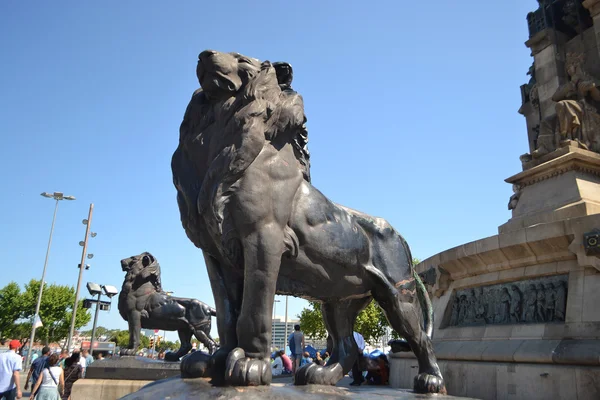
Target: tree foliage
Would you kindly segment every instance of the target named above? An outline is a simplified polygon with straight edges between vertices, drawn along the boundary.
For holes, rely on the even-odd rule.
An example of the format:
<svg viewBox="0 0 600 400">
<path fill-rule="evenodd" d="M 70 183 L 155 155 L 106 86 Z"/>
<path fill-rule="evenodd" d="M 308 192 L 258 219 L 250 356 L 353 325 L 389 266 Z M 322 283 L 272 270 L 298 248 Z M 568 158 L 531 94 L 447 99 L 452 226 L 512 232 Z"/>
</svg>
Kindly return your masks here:
<svg viewBox="0 0 600 400">
<path fill-rule="evenodd" d="M 115 342 L 117 347 L 126 348 L 129 344 L 129 330 L 112 330 L 110 335 L 107 341 Z M 149 348 L 150 341 L 148 337 L 144 335 L 140 335 L 140 348 Z"/>
<path fill-rule="evenodd" d="M 374 344 L 378 339 L 384 335 L 389 324 L 383 310 L 379 307 L 375 301 L 371 301 L 370 303 L 358 316 L 355 323 L 354 330 L 362 335 L 367 343 Z M 302 310 L 299 317 L 302 330 L 307 337 L 319 338 L 323 338 L 327 336 L 327 331 L 325 327 L 321 311 L 321 306 L 319 302 L 309 302 L 309 307 Z M 413 266 L 416 266 L 420 261 L 413 257 Z M 398 338 L 397 332 L 392 331 L 392 337 Z"/>
<path fill-rule="evenodd" d="M 17 325 L 15 322 L 20 318 L 22 310 L 22 303 L 20 289 L 17 283 L 11 282 L 0 290 L 0 337 L 16 337 Z"/>
<path fill-rule="evenodd" d="M 39 314 L 44 326 L 36 329 L 36 338 L 43 341 L 45 344 L 58 341 L 67 337 L 69 332 L 72 315 L 73 305 L 75 298 L 75 289 L 71 286 L 52 284 L 45 284 Z M 25 286 L 25 290 L 22 295 L 23 303 L 23 312 L 21 317 L 28 320 L 33 320 L 35 309 L 40 287 L 40 280 L 32 280 Z M 75 325 L 75 330 L 87 324 L 91 318 L 90 312 L 83 307 L 83 301 L 79 299 Z"/>
<path fill-rule="evenodd" d="M 8 336 L 24 338 L 29 336 L 34 315 L 40 287 L 40 280 L 31 280 L 22 291 L 16 283 L 12 282 L 0 290 L 0 327 L 3 336 Z M 40 340 L 46 344 L 59 341 L 67 337 L 69 331 L 75 294 L 75 289 L 69 286 L 50 284 L 45 284 L 39 313 L 43 326 L 36 329 L 36 340 Z M 90 322 L 91 315 L 83 306 L 83 302 L 79 301 L 75 325 L 76 329 Z"/>
</svg>

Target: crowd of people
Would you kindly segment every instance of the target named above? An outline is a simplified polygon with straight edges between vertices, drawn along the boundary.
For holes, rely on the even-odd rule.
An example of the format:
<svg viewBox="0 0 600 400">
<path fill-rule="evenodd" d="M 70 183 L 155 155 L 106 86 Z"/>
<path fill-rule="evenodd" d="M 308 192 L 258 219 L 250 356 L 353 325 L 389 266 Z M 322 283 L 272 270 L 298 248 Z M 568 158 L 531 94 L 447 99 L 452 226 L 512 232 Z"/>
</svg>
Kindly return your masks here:
<svg viewBox="0 0 600 400">
<path fill-rule="evenodd" d="M 288 339 L 288 344 L 290 349 L 291 357 L 286 354 L 284 350 L 279 350 L 274 353 L 272 357 L 271 369 L 273 376 L 277 376 L 295 374 L 296 370 L 301 367 L 308 364 L 314 363 L 320 366 L 326 366 L 330 357 L 329 351 L 316 352 L 313 357 L 305 350 L 306 346 L 304 334 L 300 329 L 300 325 L 295 325 L 294 330 Z M 353 380 L 351 385 L 360 385 L 365 382 L 369 384 L 382 385 L 388 384 L 389 374 L 389 364 L 387 358 L 384 354 L 379 354 L 372 358 L 364 355 L 363 352 L 365 348 L 365 339 L 358 333 L 354 331 L 354 338 L 359 350 L 359 357 L 352 369 L 352 376 Z M 366 376 L 362 373 L 366 371 Z"/>
<path fill-rule="evenodd" d="M 21 342 L 17 340 L 11 340 L 8 344 L 9 350 L 0 354 L 0 400 L 10 400 L 21 399 L 24 391 L 31 389 L 30 400 L 69 400 L 73 384 L 78 380 L 85 377 L 86 369 L 95 360 L 87 349 L 80 350 L 76 348 L 70 355 L 68 351 L 54 352 L 47 346 L 43 347 L 40 354 L 35 353 L 31 356 L 32 361 L 23 388 L 21 388 L 20 375 L 23 368 L 23 356 L 18 352 L 21 348 Z M 102 359 L 104 354 L 98 353 L 95 358 Z"/>
</svg>

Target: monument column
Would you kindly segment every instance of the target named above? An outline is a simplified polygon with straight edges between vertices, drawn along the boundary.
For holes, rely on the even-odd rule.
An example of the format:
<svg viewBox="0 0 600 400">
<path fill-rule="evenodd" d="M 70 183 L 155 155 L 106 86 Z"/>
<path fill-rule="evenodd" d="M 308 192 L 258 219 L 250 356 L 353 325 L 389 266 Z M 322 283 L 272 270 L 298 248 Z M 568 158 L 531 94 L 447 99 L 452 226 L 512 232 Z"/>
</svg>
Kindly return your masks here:
<svg viewBox="0 0 600 400">
<path fill-rule="evenodd" d="M 551 28 L 547 28 L 536 33 L 525 43 L 527 47 L 531 49 L 535 62 L 535 73 L 537 88 L 539 99 L 539 105 L 542 119 L 555 114 L 555 102 L 551 100 L 553 95 L 565 79 L 564 56 L 564 47 L 567 40 L 566 35 Z"/>
<path fill-rule="evenodd" d="M 593 27 L 596 38 L 596 42 L 600 44 L 600 0 L 584 0 L 582 4 L 585 8 L 589 10 L 590 14 L 593 19 Z M 598 50 L 600 54 L 600 46 Z"/>
</svg>

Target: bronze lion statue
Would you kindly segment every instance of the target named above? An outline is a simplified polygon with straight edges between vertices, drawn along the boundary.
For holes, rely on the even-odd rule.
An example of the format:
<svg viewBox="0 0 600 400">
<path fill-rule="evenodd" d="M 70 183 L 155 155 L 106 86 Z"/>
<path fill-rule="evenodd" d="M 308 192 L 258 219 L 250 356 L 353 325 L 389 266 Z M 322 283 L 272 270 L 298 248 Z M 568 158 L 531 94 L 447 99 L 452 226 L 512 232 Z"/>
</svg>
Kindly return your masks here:
<svg viewBox="0 0 600 400">
<path fill-rule="evenodd" d="M 127 348 L 121 350 L 121 355 L 135 355 L 140 343 L 140 329 L 155 329 L 172 331 L 177 330 L 181 345 L 177 352 L 166 354 L 165 359 L 169 361 L 177 361 L 181 357 L 187 354 L 192 348 L 191 340 L 193 335 L 213 353 L 217 346 L 210 335 L 211 325 L 211 316 L 216 316 L 216 310 L 198 300 L 171 296 L 162 290 L 160 276 L 160 266 L 154 257 L 147 252 L 121 260 L 121 265 L 126 274 L 122 289 L 119 295 L 118 308 L 123 319 L 128 322 L 129 334 L 129 344 Z"/>
<path fill-rule="evenodd" d="M 235 53 L 222 53 L 208 50 L 200 53 L 196 71 L 201 88 L 194 92 L 180 128 L 179 144 L 172 158 L 172 171 L 183 226 L 190 240 L 202 249 L 216 304 L 220 348 L 211 358 L 196 351 L 182 361 L 182 377 L 210 376 L 215 385 L 265 385 L 271 382 L 270 353 L 272 312 L 275 294 L 288 294 L 322 302 L 323 319 L 333 340 L 333 350 L 327 366 L 309 365 L 296 371 L 295 384 L 336 384 L 351 368 L 358 356 L 358 349 L 353 336 L 353 325 L 358 313 L 373 299 L 382 307 L 392 327 L 406 340 L 419 361 L 419 370 L 414 382 L 416 392 L 445 393 L 445 386 L 430 340 L 432 313 L 429 298 L 412 265 L 412 258 L 406 241 L 383 219 L 370 216 L 332 202 L 310 183 L 305 117 L 302 97 L 291 88 L 292 69 L 289 64 L 264 62 Z"/>
</svg>

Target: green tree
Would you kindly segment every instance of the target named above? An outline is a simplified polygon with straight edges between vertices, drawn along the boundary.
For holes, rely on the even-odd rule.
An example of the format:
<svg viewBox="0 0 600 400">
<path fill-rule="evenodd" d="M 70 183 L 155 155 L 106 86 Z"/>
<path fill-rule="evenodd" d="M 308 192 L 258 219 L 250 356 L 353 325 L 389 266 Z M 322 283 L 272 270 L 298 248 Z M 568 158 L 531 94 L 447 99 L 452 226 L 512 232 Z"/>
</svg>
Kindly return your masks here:
<svg viewBox="0 0 600 400">
<path fill-rule="evenodd" d="M 22 297 L 20 288 L 16 282 L 11 282 L 0 290 L 0 337 L 8 337 L 15 336 L 15 330 L 17 325 L 15 322 L 20 318 L 22 311 Z"/>
<path fill-rule="evenodd" d="M 371 301 L 369 305 L 358 315 L 355 323 L 354 330 L 362 335 L 367 343 L 373 344 L 379 338 L 384 335 L 389 324 L 383 310 L 379 307 L 375 301 Z M 327 331 L 325 327 L 321 311 L 320 303 L 316 302 L 309 302 L 309 307 L 302 310 L 299 316 L 301 326 L 303 331 L 307 337 L 314 337 L 318 338 L 327 336 Z M 416 266 L 420 261 L 413 257 L 413 266 Z M 397 332 L 392 331 L 392 337 L 398 338 Z"/>
<path fill-rule="evenodd" d="M 129 330 L 112 330 L 109 336 L 108 341 L 115 342 L 118 347 L 125 348 L 129 345 Z M 140 348 L 149 348 L 149 341 L 150 341 L 148 337 L 144 335 L 140 335 Z"/>
<path fill-rule="evenodd" d="M 116 343 L 116 346 L 121 347 L 127 347 L 129 343 L 129 332 L 126 330 L 118 330 L 113 333 L 113 334 L 108 340 Z"/>
<path fill-rule="evenodd" d="M 156 346 L 156 350 L 160 352 L 161 351 L 165 351 L 169 350 L 174 351 L 178 350 L 180 346 L 180 342 L 178 341 L 174 342 L 170 341 L 164 341 L 164 340 L 160 342 L 158 346 Z"/>
<path fill-rule="evenodd" d="M 75 289 L 71 286 L 51 284 L 45 284 L 39 314 L 44 326 L 36 329 L 36 339 L 41 340 L 46 344 L 66 338 L 69 332 L 73 306 L 75 298 Z M 35 308 L 40 287 L 40 280 L 32 280 L 25 286 L 25 290 L 22 295 L 22 318 L 32 321 L 35 312 Z M 79 300 L 75 324 L 75 328 L 77 329 L 87 324 L 91 318 L 89 311 L 83 307 L 83 301 Z"/>
</svg>

